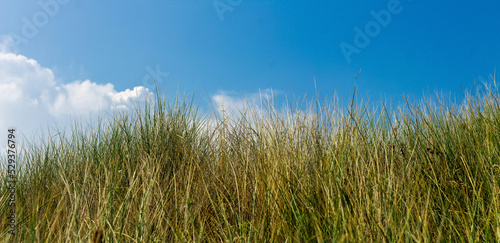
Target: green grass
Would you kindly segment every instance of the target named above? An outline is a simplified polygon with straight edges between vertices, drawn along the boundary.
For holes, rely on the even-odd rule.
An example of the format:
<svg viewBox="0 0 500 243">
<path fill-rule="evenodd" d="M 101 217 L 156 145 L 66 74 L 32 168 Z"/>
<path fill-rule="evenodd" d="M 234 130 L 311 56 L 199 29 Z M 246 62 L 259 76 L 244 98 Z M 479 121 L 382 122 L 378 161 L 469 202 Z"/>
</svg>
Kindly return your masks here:
<svg viewBox="0 0 500 243">
<path fill-rule="evenodd" d="M 291 242 L 500 242 L 500 106 L 498 89 L 494 86 L 471 95 L 465 92 L 465 102 L 460 107 L 442 99 L 405 102 L 404 106 L 393 110 L 383 104 L 372 106 L 353 104 L 344 110 L 333 100 L 322 101 L 314 100 L 304 105 L 292 104 L 278 108 L 264 101 L 258 106 L 250 104 L 238 114 L 223 113 L 221 117 L 203 115 L 192 99 L 179 97 L 168 103 L 158 95 L 155 103 L 147 103 L 130 113 L 115 114 L 95 127 L 75 126 L 71 134 L 62 135 L 57 143 L 49 141 L 42 145 L 31 148 L 24 158 L 25 171 L 19 174 L 16 192 L 17 233 L 13 238 L 7 232 L 7 199 L 9 191 L 2 185 L 0 204 L 0 240 L 11 242 Z"/>
</svg>

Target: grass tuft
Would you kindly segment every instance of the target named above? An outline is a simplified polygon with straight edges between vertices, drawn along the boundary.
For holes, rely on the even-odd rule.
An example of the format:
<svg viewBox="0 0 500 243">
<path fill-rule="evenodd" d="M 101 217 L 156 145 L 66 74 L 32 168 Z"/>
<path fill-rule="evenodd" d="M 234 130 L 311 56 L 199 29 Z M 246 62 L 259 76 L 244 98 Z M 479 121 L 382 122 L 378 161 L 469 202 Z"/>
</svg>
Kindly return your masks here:
<svg viewBox="0 0 500 243">
<path fill-rule="evenodd" d="M 383 104 L 374 107 L 361 103 L 344 109 L 332 100 L 307 102 L 278 108 L 264 99 L 259 106 L 250 103 L 236 115 L 224 110 L 221 116 L 203 116 L 192 99 L 178 96 L 169 104 L 160 95 L 129 113 L 114 113 L 94 127 L 75 126 L 70 135 L 59 134 L 59 139 L 31 148 L 24 158 L 25 169 L 18 177 L 16 193 L 17 233 L 15 237 L 8 235 L 8 189 L 2 185 L 0 192 L 0 239 L 4 241 L 71 242 L 323 242 L 429 242 L 452 241 L 491 242 L 500 241 L 500 106 L 498 88 L 494 86 L 477 92 L 474 96 L 466 92 L 463 104 L 457 105 L 441 98 L 406 102 L 405 106 L 390 110 Z"/>
</svg>

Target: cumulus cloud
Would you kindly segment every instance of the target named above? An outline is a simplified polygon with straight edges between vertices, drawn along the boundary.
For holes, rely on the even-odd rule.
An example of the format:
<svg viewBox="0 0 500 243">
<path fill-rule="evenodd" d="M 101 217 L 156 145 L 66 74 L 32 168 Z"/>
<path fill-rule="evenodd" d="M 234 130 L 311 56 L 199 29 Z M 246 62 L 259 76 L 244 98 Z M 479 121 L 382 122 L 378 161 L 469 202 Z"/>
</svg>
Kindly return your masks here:
<svg viewBox="0 0 500 243">
<path fill-rule="evenodd" d="M 0 45 L 0 115 L 0 146 L 7 143 L 7 128 L 14 127 L 28 139 L 41 129 L 45 129 L 52 124 L 65 123 L 76 118 L 84 118 L 97 115 L 102 112 L 131 108 L 137 102 L 144 101 L 147 96 L 152 97 L 152 93 L 148 89 L 141 86 L 119 92 L 115 90 L 113 84 L 100 84 L 87 80 L 82 81 L 78 80 L 67 83 L 63 83 L 58 80 L 51 69 L 42 66 L 36 61 L 25 56 L 9 52 L 9 38 L 4 38 Z"/>
</svg>

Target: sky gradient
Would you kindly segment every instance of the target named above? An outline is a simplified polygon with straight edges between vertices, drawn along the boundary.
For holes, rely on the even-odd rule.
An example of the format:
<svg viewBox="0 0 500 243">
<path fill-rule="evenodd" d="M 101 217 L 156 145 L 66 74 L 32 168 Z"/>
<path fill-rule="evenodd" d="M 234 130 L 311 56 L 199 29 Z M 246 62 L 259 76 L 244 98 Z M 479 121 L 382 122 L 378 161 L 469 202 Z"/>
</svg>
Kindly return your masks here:
<svg viewBox="0 0 500 243">
<path fill-rule="evenodd" d="M 16 97 L 0 99 L 2 112 L 34 109 L 43 113 L 38 105 L 45 107 L 46 112 L 39 116 L 49 120 L 67 113 L 56 109 L 80 109 L 84 113 L 92 109 L 85 107 L 87 97 L 94 91 L 93 100 L 101 100 L 100 105 L 117 106 L 119 99 L 127 100 L 125 90 L 140 86 L 151 89 L 153 75 L 157 78 L 161 90 L 171 95 L 178 91 L 198 94 L 205 97 L 204 106 L 209 98 L 224 96 L 234 101 L 245 95 L 254 97 L 257 92 L 272 89 L 279 96 L 314 97 L 315 87 L 323 97 L 337 94 L 345 101 L 349 100 L 354 84 L 354 76 L 361 70 L 357 82 L 359 95 L 375 101 L 386 99 L 397 101 L 402 94 L 412 94 L 418 99 L 423 92 L 462 93 L 462 88 L 471 89 L 485 81 L 490 81 L 495 69 L 500 66 L 500 2 L 492 0 L 478 1 L 444 1 L 432 2 L 420 0 L 351 1 L 207 0 L 126 0 L 122 1 L 68 0 L 2 0 L 0 4 L 0 35 L 4 39 L 0 51 L 4 53 L 4 66 L 0 68 L 0 86 L 3 92 L 16 89 L 31 97 L 28 101 L 13 103 Z M 44 86 L 48 92 L 28 91 L 39 82 L 36 77 L 24 80 L 25 86 L 18 84 L 26 72 L 16 66 L 8 66 L 14 59 L 25 64 L 32 58 L 42 71 L 46 69 L 54 75 L 47 74 Z M 36 120 L 25 115 L 0 120 L 0 129 L 24 123 L 20 119 Z M 61 101 L 43 96 L 64 96 Z M 69 102 L 70 97 L 80 97 L 80 101 Z M 17 58 L 5 56 L 14 53 Z M 34 73 L 38 69 L 30 66 Z M 56 102 L 70 104 L 65 106 Z"/>
</svg>

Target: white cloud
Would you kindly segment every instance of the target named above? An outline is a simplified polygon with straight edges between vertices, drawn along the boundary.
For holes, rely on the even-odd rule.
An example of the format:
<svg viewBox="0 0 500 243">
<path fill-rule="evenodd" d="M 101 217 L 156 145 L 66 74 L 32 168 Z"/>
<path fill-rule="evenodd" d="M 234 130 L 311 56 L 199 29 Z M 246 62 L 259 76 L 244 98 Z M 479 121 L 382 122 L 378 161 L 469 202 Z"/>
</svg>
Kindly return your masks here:
<svg viewBox="0 0 500 243">
<path fill-rule="evenodd" d="M 13 44 L 13 38 L 11 36 L 5 35 L 7 36 L 2 36 L 2 41 L 0 43 L 0 52 L 5 53 L 12 52 L 12 49 L 11 51 Z"/>
<path fill-rule="evenodd" d="M 222 120 L 225 120 L 224 124 L 228 126 L 228 127 L 237 126 L 238 122 L 245 113 L 245 122 L 248 122 L 254 126 L 257 121 L 257 123 L 268 114 L 269 108 L 274 105 L 274 98 L 283 92 L 270 89 L 265 89 L 258 92 L 243 95 L 239 95 L 235 92 L 227 91 L 219 91 L 218 94 L 211 96 L 214 103 L 218 118 L 209 118 L 205 119 L 203 129 L 206 131 L 215 132 L 217 133 L 222 125 Z"/>
<path fill-rule="evenodd" d="M 280 94 L 282 92 L 270 89 L 266 89 L 264 90 L 259 90 L 259 92 L 253 93 L 243 96 L 236 96 L 234 92 L 223 91 L 219 91 L 218 95 L 213 95 L 212 98 L 216 106 L 217 111 L 221 116 L 223 109 L 227 114 L 238 117 L 246 108 L 250 108 L 257 109 L 260 113 L 260 104 L 269 102 L 273 104 L 274 97 Z M 267 105 L 263 104 L 264 108 Z"/>
<path fill-rule="evenodd" d="M 133 90 L 127 89 L 124 91 L 114 94 L 112 98 L 113 107 L 111 108 L 118 109 L 123 109 L 129 107 L 131 103 L 136 103 L 136 101 L 143 102 L 145 97 L 152 97 L 153 93 L 146 88 L 142 86 L 138 86 L 131 89 Z M 141 97 L 138 100 L 137 97 Z"/>
<path fill-rule="evenodd" d="M 273 129 L 277 128 L 282 129 L 287 129 L 291 134 L 295 131 L 297 127 L 306 126 L 313 124 L 318 114 L 316 114 L 311 103 L 306 102 L 306 106 L 301 109 L 297 108 L 292 110 L 288 103 L 275 102 L 274 99 L 284 92 L 271 89 L 266 89 L 255 93 L 251 93 L 245 96 L 238 96 L 233 92 L 221 91 L 217 94 L 212 96 L 212 99 L 215 103 L 219 119 L 211 119 L 206 122 L 205 127 L 206 130 L 218 132 L 217 128 L 221 127 L 222 110 L 225 110 L 226 125 L 232 127 L 233 125 L 238 126 L 238 121 L 241 117 L 242 113 L 245 112 L 244 122 L 251 126 L 255 126 L 256 130 L 262 130 L 258 128 Z"/>
<path fill-rule="evenodd" d="M 148 89 L 141 86 L 119 92 L 115 90 L 113 84 L 99 84 L 89 80 L 66 83 L 58 82 L 52 70 L 41 66 L 37 61 L 18 54 L 9 53 L 9 40 L 5 37 L 0 45 L 0 115 L 0 145 L 5 145 L 7 141 L 7 128 L 16 127 L 19 135 L 23 134 L 29 139 L 41 130 L 46 130 L 47 126 L 56 123 L 62 127 L 68 122 L 78 118 L 89 118 L 97 116 L 101 112 L 105 112 L 133 107 L 132 103 L 144 101 L 147 96 L 153 97 Z M 6 152 L 2 150 L 2 155 Z"/>
</svg>

